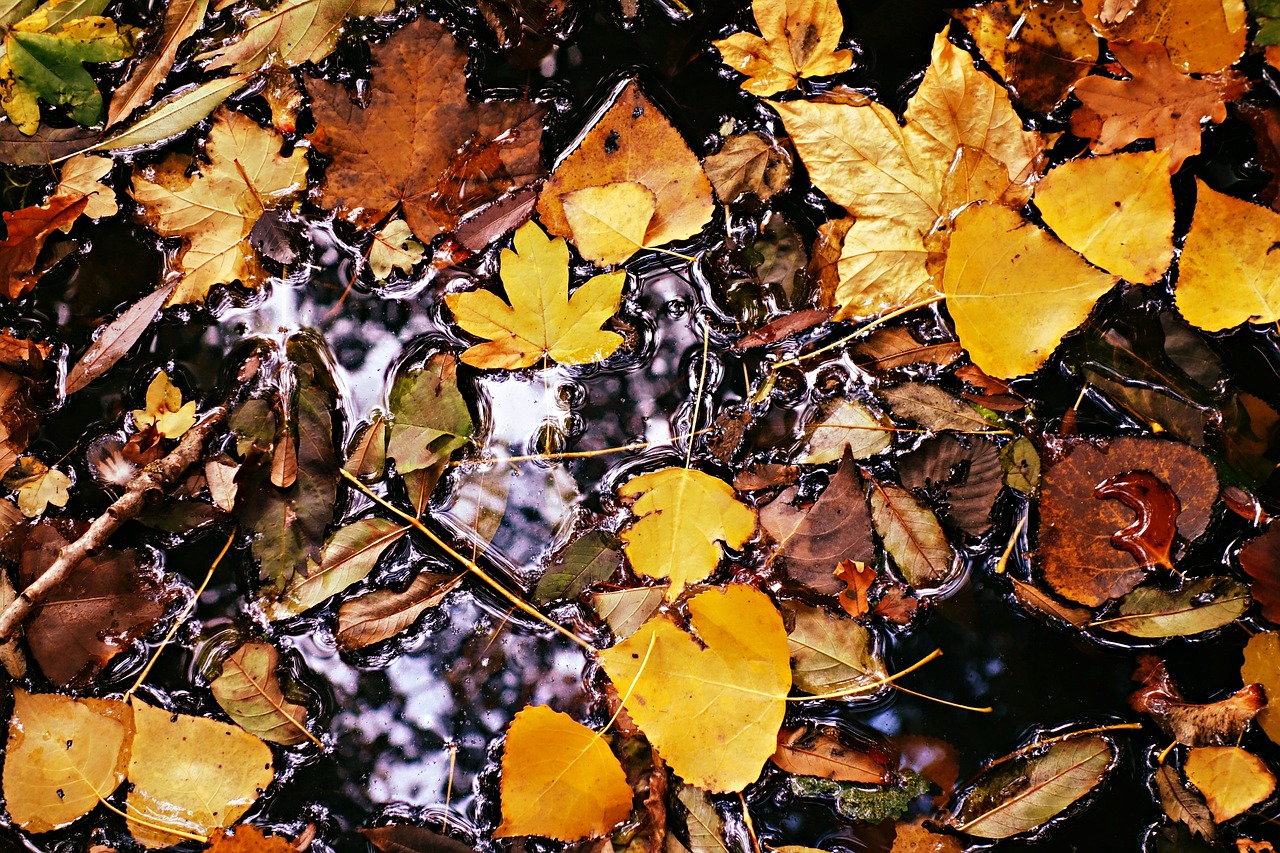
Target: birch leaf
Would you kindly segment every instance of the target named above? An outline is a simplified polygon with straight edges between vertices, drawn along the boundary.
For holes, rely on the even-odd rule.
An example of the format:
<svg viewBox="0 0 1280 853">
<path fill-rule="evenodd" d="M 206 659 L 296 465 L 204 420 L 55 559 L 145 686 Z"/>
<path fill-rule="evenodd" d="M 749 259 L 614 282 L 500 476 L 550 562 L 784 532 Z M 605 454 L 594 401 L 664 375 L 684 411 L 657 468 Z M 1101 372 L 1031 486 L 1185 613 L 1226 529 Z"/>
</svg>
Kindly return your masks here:
<svg viewBox="0 0 1280 853">
<path fill-rule="evenodd" d="M 877 684 L 887 675 L 883 664 L 876 652 L 873 636 L 865 626 L 853 620 L 833 617 L 824 610 L 797 602 L 789 602 L 784 609 L 784 616 L 791 627 L 787 635 L 793 680 L 797 689 L 816 695 L 866 686 L 866 695 L 875 695 Z"/>
<path fill-rule="evenodd" d="M 403 592 L 380 590 L 346 601 L 339 607 L 336 639 L 341 647 L 348 650 L 360 649 L 396 636 L 413 625 L 424 612 L 437 605 L 460 583 L 463 576 L 420 572 Z"/>
<path fill-rule="evenodd" d="M 742 83 L 742 89 L 760 97 L 767 97 L 795 86 L 799 79 L 837 74 L 850 68 L 853 60 L 850 50 L 836 50 L 843 31 L 843 20 L 836 0 L 753 0 L 754 17 L 761 35 L 740 32 L 713 43 L 727 64 L 749 78 Z"/>
<path fill-rule="evenodd" d="M 1280 633 L 1269 631 L 1253 634 L 1244 648 L 1244 661 L 1240 671 L 1244 684 L 1255 683 L 1262 685 L 1267 697 L 1280 696 Z M 1280 743 L 1280 703 L 1273 704 L 1269 703 L 1262 708 L 1256 719 L 1263 732 L 1275 743 Z"/>
<path fill-rule="evenodd" d="M 1188 779 L 1203 795 L 1215 822 L 1222 823 L 1241 814 L 1271 796 L 1276 786 L 1275 776 L 1262 760 L 1242 748 L 1232 747 L 1201 747 L 1190 751 L 1183 767 Z"/>
<path fill-rule="evenodd" d="M 876 530 L 903 578 L 913 588 L 936 588 L 943 585 L 951 575 L 954 553 L 935 515 L 906 490 L 894 485 L 872 480 L 870 494 L 871 517 Z"/>
<path fill-rule="evenodd" d="M 645 246 L 645 234 L 656 209 L 656 196 L 649 188 L 635 181 L 619 181 L 565 193 L 562 198 L 563 210 L 571 231 L 574 244 L 582 256 L 600 266 L 610 266 L 622 263 Z"/>
<path fill-rule="evenodd" d="M 275 647 L 267 643 L 249 642 L 237 648 L 222 662 L 222 672 L 210 685 L 214 698 L 231 719 L 247 731 L 267 741 L 287 746 L 297 744 L 312 739 L 305 726 L 307 713 L 306 707 L 289 701 L 283 694 L 277 673 L 280 656 Z"/>
</svg>

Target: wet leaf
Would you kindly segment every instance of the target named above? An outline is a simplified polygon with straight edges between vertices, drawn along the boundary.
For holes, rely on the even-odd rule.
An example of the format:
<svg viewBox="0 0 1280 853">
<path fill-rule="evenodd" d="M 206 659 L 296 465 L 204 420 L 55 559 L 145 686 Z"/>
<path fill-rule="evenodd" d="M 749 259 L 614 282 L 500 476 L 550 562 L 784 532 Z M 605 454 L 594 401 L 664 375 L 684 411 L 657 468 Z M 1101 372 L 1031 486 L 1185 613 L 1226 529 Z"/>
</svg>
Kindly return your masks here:
<svg viewBox="0 0 1280 853">
<path fill-rule="evenodd" d="M 727 843 L 724 820 L 710 797 L 703 791 L 691 785 L 681 784 L 676 790 L 676 797 L 684 808 L 690 853 L 733 853 Z"/>
<path fill-rule="evenodd" d="M 382 15 L 395 7 L 395 0 L 284 0 L 270 10 L 251 9 L 242 20 L 243 33 L 224 46 L 196 57 L 197 61 L 208 61 L 207 69 L 230 68 L 236 73 L 254 73 L 273 65 L 291 67 L 307 62 L 318 62 L 328 56 L 335 48 L 347 17 Z"/>
<path fill-rule="evenodd" d="M 1109 478 L 1094 488 L 1095 498 L 1117 500 L 1136 513 L 1137 517 L 1126 527 L 1112 534 L 1111 544 L 1133 555 L 1141 568 L 1173 568 L 1172 549 L 1176 533 L 1176 523 L 1181 507 L 1178 497 L 1165 482 L 1145 471 L 1134 471 Z"/>
<path fill-rule="evenodd" d="M 893 846 L 889 853 L 963 853 L 964 849 L 960 842 L 954 837 L 932 832 L 921 826 L 905 823 L 900 823 L 896 826 Z"/>
<path fill-rule="evenodd" d="M 784 315 L 745 335 L 734 344 L 734 348 L 743 350 L 775 343 L 799 332 L 809 330 L 829 320 L 832 312 L 828 309 L 802 309 Z"/>
<path fill-rule="evenodd" d="M 517 713 L 509 727 L 502 760 L 501 823 L 493 834 L 498 838 L 526 835 L 537 835 L 565 841 L 604 835 L 631 813 L 632 792 L 622 767 L 600 735 L 569 717 L 544 706 L 530 706 Z"/>
<path fill-rule="evenodd" d="M 157 86 L 167 77 L 174 63 L 179 47 L 198 30 L 204 19 L 209 0 L 177 0 L 165 6 L 159 41 L 150 46 L 150 50 L 131 70 L 128 76 L 115 90 L 108 108 L 107 125 L 114 125 L 148 103 Z"/>
<path fill-rule="evenodd" d="M 181 392 L 171 381 L 165 371 L 160 371 L 153 378 L 147 389 L 144 409 L 132 411 L 135 425 L 141 431 L 152 427 L 162 438 L 175 439 L 180 438 L 195 422 L 196 404 L 194 400 L 183 403 Z"/>
<path fill-rule="evenodd" d="M 1241 678 L 1247 684 L 1260 684 L 1268 698 L 1266 706 L 1261 709 L 1256 718 L 1258 725 L 1273 742 L 1280 743 L 1280 702 L 1272 702 L 1272 697 L 1280 696 L 1280 634 L 1273 632 L 1262 632 L 1252 635 L 1244 648 Z"/>
<path fill-rule="evenodd" d="M 280 657 L 275 647 L 267 643 L 251 642 L 240 646 L 223 660 L 221 674 L 211 682 L 210 689 L 219 705 L 235 723 L 263 740 L 287 746 L 302 743 L 310 739 L 306 728 L 307 706 L 290 702 L 283 693 L 277 673 Z"/>
<path fill-rule="evenodd" d="M 425 256 L 425 247 L 412 237 L 412 233 L 408 225 L 401 219 L 394 219 L 389 222 L 376 234 L 370 246 L 368 258 L 370 269 L 376 281 L 386 281 L 394 268 L 408 275 Z"/>
<path fill-rule="evenodd" d="M 1112 41 L 1153 42 L 1164 45 L 1175 64 L 1184 72 L 1212 73 L 1230 66 L 1241 56 L 1246 44 L 1246 17 L 1243 3 L 1210 0 L 1132 0 L 1123 15 L 1107 15 L 1110 0 L 1083 0 L 1082 4 L 1087 15 L 1100 35 Z"/>
<path fill-rule="evenodd" d="M 768 0 L 753 0 L 752 8 L 760 36 L 747 32 L 740 32 L 713 42 L 725 63 L 747 77 L 741 86 L 744 90 L 760 97 L 767 97 L 795 86 L 799 79 L 834 75 L 849 69 L 854 59 L 850 51 L 837 49 L 843 30 L 843 20 L 836 0 L 787 0 L 781 3 Z"/>
<path fill-rule="evenodd" d="M 1016 578 L 1011 578 L 1014 598 L 1024 609 L 1059 619 L 1068 624 L 1081 628 L 1092 622 L 1092 613 L 1088 609 L 1072 606 L 1058 600 L 1033 584 L 1027 583 Z"/>
<path fill-rule="evenodd" d="M 47 239 L 56 231 L 70 225 L 81 215 L 88 203 L 87 197 L 53 196 L 46 205 L 29 207 L 14 211 L 5 211 L 2 216 L 7 236 L 0 243 L 0 286 L 10 299 L 16 299 L 28 293 L 34 288 L 39 277 L 33 270 Z"/>
<path fill-rule="evenodd" d="M 69 499 L 70 478 L 60 470 L 49 467 L 35 457 L 21 457 L 5 474 L 2 483 L 5 488 L 16 490 L 18 497 L 18 507 L 26 518 L 36 518 L 45 512 L 50 504 L 59 507 L 65 507 Z"/>
<path fill-rule="evenodd" d="M 897 470 L 904 486 L 924 493 L 943 519 L 971 536 L 980 536 L 991 527 L 991 512 L 996 498 L 1004 484 L 999 451 L 990 440 L 972 439 L 966 444 L 954 436 L 942 435 L 926 439 L 914 450 L 898 459 Z"/>
<path fill-rule="evenodd" d="M 663 603 L 666 598 L 667 585 L 612 591 L 601 591 L 589 593 L 588 598 L 592 607 L 616 637 L 624 639 L 634 634 L 640 627 Z"/>
<path fill-rule="evenodd" d="M 598 530 L 589 532 L 574 540 L 551 560 L 534 590 L 533 599 L 537 604 L 546 604 L 556 600 L 575 600 L 589 587 L 612 576 L 621 567 L 622 557 L 620 540 L 609 534 Z"/>
<path fill-rule="evenodd" d="M 1203 798 L 1184 783 L 1178 771 L 1168 764 L 1162 764 L 1153 774 L 1158 798 L 1163 809 L 1170 819 L 1184 824 L 1196 835 L 1208 840 L 1213 840 L 1215 833 L 1215 826 L 1210 812 Z"/>
<path fill-rule="evenodd" d="M 877 574 L 874 568 L 869 567 L 864 563 L 846 559 L 839 563 L 834 573 L 837 580 L 846 585 L 847 589 L 840 592 L 838 598 L 839 603 L 846 613 L 855 619 L 863 617 L 869 612 L 870 606 L 867 593 L 877 580 Z"/>
<path fill-rule="evenodd" d="M 79 126 L 53 128 L 42 124 L 33 135 L 22 134 L 11 122 L 0 122 L 0 162 L 20 166 L 45 166 L 57 158 L 74 154 L 85 149 L 98 139 L 99 134 L 95 131 Z"/>
<path fill-rule="evenodd" d="M 913 802 L 929 790 L 929 782 L 916 774 L 902 773 L 893 786 L 868 786 L 813 777 L 789 777 L 790 792 L 801 797 L 831 799 L 836 813 L 851 821 L 872 824 L 896 821 L 903 817 Z"/>
<path fill-rule="evenodd" d="M 967 404 L 937 386 L 921 382 L 911 382 L 877 389 L 877 395 L 884 400 L 895 417 L 934 431 L 955 430 L 965 432 L 994 429 L 993 425 L 980 413 Z"/>
<path fill-rule="evenodd" d="M 1202 793 L 1215 822 L 1221 823 L 1239 815 L 1271 796 L 1277 786 L 1275 777 L 1262 760 L 1240 747 L 1204 747 L 1191 750 L 1183 764 L 1187 779 Z"/>
<path fill-rule="evenodd" d="M 756 530 L 756 515 L 752 509 L 737 501 L 732 488 L 721 480 L 696 470 L 671 467 L 633 477 L 618 489 L 618 494 L 638 519 L 621 531 L 627 560 L 638 575 L 660 579 L 670 578 L 667 600 L 675 600 L 686 585 L 704 580 L 718 567 L 722 554 L 722 541 L 728 548 L 741 548 Z"/>
<path fill-rule="evenodd" d="M 906 490 L 892 484 L 871 480 L 870 506 L 873 525 L 903 579 L 913 588 L 935 588 L 944 584 L 951 576 L 955 555 L 934 513 L 918 501 Z"/>
<path fill-rule="evenodd" d="M 788 186 L 792 175 L 792 155 L 774 140 L 754 131 L 727 137 L 719 151 L 703 160 L 703 167 L 719 199 L 726 204 L 732 204 L 744 195 L 751 194 L 765 203 Z"/>
<path fill-rule="evenodd" d="M 310 563 L 305 574 L 295 573 L 279 596 L 263 604 L 267 617 L 274 621 L 298 615 L 320 604 L 364 579 L 373 569 L 385 551 L 408 532 L 409 527 L 383 518 L 365 518 L 334 530 L 325 543 L 319 564 Z"/>
<path fill-rule="evenodd" d="M 1050 171 L 1037 186 L 1035 202 L 1046 224 L 1065 243 L 1095 265 L 1134 283 L 1154 283 L 1168 268 L 1173 258 L 1174 198 L 1169 179 L 1169 155 L 1164 152 L 1139 152 L 1071 160 Z"/>
<path fill-rule="evenodd" d="M 614 684 L 624 691 L 635 683 L 624 708 L 679 777 L 711 792 L 736 791 L 755 781 L 776 746 L 775 734 L 782 721 L 791 680 L 783 621 L 766 595 L 750 587 L 733 583 L 722 590 L 712 588 L 689 599 L 690 627 L 697 639 L 679 628 L 670 615 L 650 619 L 630 638 L 598 655 L 602 665 Z"/>
<path fill-rule="evenodd" d="M 131 124 L 110 133 L 100 141 L 83 149 L 87 151 L 118 150 L 164 142 L 184 133 L 211 115 L 227 99 L 246 85 L 248 78 L 243 75 L 214 80 L 177 92 L 162 99 L 146 110 Z"/>
<path fill-rule="evenodd" d="M 568 248 L 563 239 L 550 239 L 536 224 L 528 223 L 516 231 L 514 248 L 501 251 L 501 276 L 510 304 L 486 289 L 448 295 L 445 300 L 461 328 L 489 342 L 471 347 L 461 355 L 464 363 L 483 368 L 516 369 L 529 367 L 546 358 L 561 364 L 588 364 L 606 359 L 624 342 L 622 336 L 600 328 L 619 308 L 626 273 L 620 272 L 596 275 L 569 294 Z"/>
<path fill-rule="evenodd" d="M 206 836 L 230 826 L 250 808 L 274 778 L 272 751 L 258 738 L 237 727 L 204 718 L 175 714 L 132 698 L 135 731 L 127 775 L 132 787 L 127 796 L 127 811 L 158 824 Z M 147 848 L 163 847 L 179 842 L 179 837 L 129 820 L 130 833 Z"/>
<path fill-rule="evenodd" d="M 851 454 L 847 452 L 817 502 L 807 509 L 797 508 L 791 502 L 796 497 L 796 489 L 789 489 L 759 510 L 760 527 L 777 543 L 771 560 L 780 559 L 791 579 L 823 595 L 833 596 L 842 593 L 845 586 L 834 574 L 842 559 L 873 563 L 875 556 L 870 514 L 861 477 Z"/>
<path fill-rule="evenodd" d="M 474 428 L 467 405 L 457 386 L 457 360 L 451 353 L 438 353 L 431 356 L 420 370 L 397 373 L 390 394 L 390 411 L 393 418 L 385 455 L 396 460 L 396 471 L 402 475 L 423 470 L 426 480 L 421 487 L 429 494 L 453 452 L 467 444 Z"/>
<path fill-rule="evenodd" d="M 853 620 L 834 617 L 825 610 L 796 602 L 789 602 L 784 609 L 784 615 L 790 627 L 787 637 L 791 662 L 791 671 L 795 687 L 807 693 L 817 695 L 866 686 L 866 695 L 873 695 L 879 682 L 886 676 L 884 665 L 877 654 L 872 634 L 865 626 Z"/>
<path fill-rule="evenodd" d="M 613 266 L 624 262 L 646 245 L 645 235 L 656 208 L 656 196 L 647 186 L 634 181 L 617 181 L 599 186 L 587 187 L 562 194 L 563 212 L 571 231 L 574 244 L 581 256 L 600 266 Z"/>
<path fill-rule="evenodd" d="M 420 572 L 403 592 L 380 590 L 345 601 L 338 610 L 338 624 L 336 638 L 341 647 L 348 650 L 364 648 L 395 636 L 409 628 L 429 609 L 438 605 L 461 581 L 463 575 L 454 575 Z"/>
<path fill-rule="evenodd" d="M 1131 706 L 1138 712 L 1150 714 L 1163 731 L 1178 742 L 1194 747 L 1237 743 L 1252 720 L 1267 703 L 1260 684 L 1248 684 L 1231 696 L 1213 703 L 1197 704 L 1186 701 L 1162 661 L 1154 655 L 1142 655 L 1133 678 L 1143 686 L 1128 698 Z"/>
<path fill-rule="evenodd" d="M 855 344 L 852 351 L 855 359 L 869 370 L 886 371 L 918 364 L 934 365 L 944 367 L 956 361 L 964 352 L 957 341 L 937 341 L 923 342 L 917 339 L 909 327 L 889 327 L 876 330 L 861 342 Z"/>
<path fill-rule="evenodd" d="M 56 694 L 34 694 L 15 686 L 3 777 L 3 790 L 9 817 L 15 824 L 31 832 L 40 833 L 64 827 L 89 812 L 121 785 L 129 759 L 133 733 L 133 715 L 126 704 L 110 699 L 77 699 Z"/>
<path fill-rule="evenodd" d="M 386 450 L 388 439 L 388 426 L 384 417 L 379 413 L 371 423 L 358 428 L 348 448 L 347 457 L 343 465 L 343 469 L 364 480 L 379 479 L 384 475 L 386 464 Z"/>
<path fill-rule="evenodd" d="M 82 156 L 72 158 L 63 165 L 54 195 L 77 199 L 84 198 L 89 199 L 82 214 L 96 220 L 115 215 L 119 210 L 114 190 L 100 181 L 111 172 L 113 163 L 109 158 Z M 70 231 L 70 222 L 61 228 L 65 231 Z"/>
<path fill-rule="evenodd" d="M 65 393 L 70 394 L 80 390 L 107 372 L 123 357 L 127 354 L 146 331 L 164 303 L 177 285 L 175 281 L 140 299 L 103 328 L 94 341 L 70 370 L 65 381 Z"/>
<path fill-rule="evenodd" d="M 807 444 L 805 453 L 798 461 L 809 464 L 821 464 L 840 460 L 848 449 L 855 459 L 864 459 L 882 451 L 892 443 L 891 424 L 887 418 L 875 414 L 860 401 L 849 397 L 816 408 L 805 420 L 804 432 Z"/>
<path fill-rule="evenodd" d="M 800 725 L 795 727 L 783 727 L 778 734 L 777 750 L 771 758 L 773 763 L 788 773 L 866 784 L 890 784 L 893 780 L 893 757 L 888 749 L 867 737 L 855 746 L 846 743 L 841 730 L 831 726 Z"/>
<path fill-rule="evenodd" d="M 1195 635 L 1231 624 L 1248 610 L 1251 601 L 1246 587 L 1231 577 L 1206 577 L 1191 580 L 1178 590 L 1168 591 L 1156 586 L 1139 587 L 1121 598 L 1116 616 L 1108 617 L 1091 624 L 1111 632 L 1118 632 L 1141 638 L 1156 638 Z"/>
<path fill-rule="evenodd" d="M 991 767 L 980 776 L 972 789 L 963 796 L 949 824 L 951 828 L 979 838 L 997 839 L 1010 837 L 1036 829 L 1094 790 L 1110 771 L 1117 757 L 1116 747 L 1109 739 L 1096 735 L 1060 740 L 1039 751 Z"/>
<path fill-rule="evenodd" d="M 211 837 L 211 846 L 207 849 L 208 853 L 298 853 L 298 848 L 284 838 L 278 836 L 266 837 L 259 828 L 250 824 L 242 824 L 235 827 L 232 835 L 220 830 Z"/>
<path fill-rule="evenodd" d="M 474 849 L 448 836 L 440 834 L 425 828 L 406 824 L 391 824 L 383 827 L 358 830 L 373 846 L 384 853 L 467 853 Z"/>
<path fill-rule="evenodd" d="M 467 55 L 441 25 L 422 17 L 371 50 L 375 65 L 366 109 L 355 105 L 345 85 L 310 78 L 307 83 L 317 128 L 310 136 L 317 150 L 329 158 L 320 201 L 360 228 L 373 228 L 396 207 L 419 240 L 426 241 L 457 226 L 462 216 L 536 180 L 542 173 L 540 150 L 543 108 L 524 102 L 471 102 L 467 97 L 464 84 Z M 317 10 L 320 0 L 295 0 L 293 8 Z M 358 0 L 371 5 L 382 0 Z"/>
</svg>

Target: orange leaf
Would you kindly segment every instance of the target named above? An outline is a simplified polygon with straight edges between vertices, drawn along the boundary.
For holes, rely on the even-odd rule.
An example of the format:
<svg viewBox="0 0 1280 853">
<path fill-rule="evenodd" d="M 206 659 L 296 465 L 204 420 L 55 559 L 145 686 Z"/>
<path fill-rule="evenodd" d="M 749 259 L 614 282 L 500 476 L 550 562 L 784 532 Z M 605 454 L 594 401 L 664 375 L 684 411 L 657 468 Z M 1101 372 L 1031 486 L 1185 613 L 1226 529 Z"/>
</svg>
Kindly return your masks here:
<svg viewBox="0 0 1280 853">
<path fill-rule="evenodd" d="M 73 222 L 83 211 L 89 200 L 86 196 L 74 198 L 64 196 L 52 198 L 46 206 L 33 206 L 2 214 L 7 236 L 0 244 L 0 286 L 11 299 L 16 299 L 32 290 L 38 278 L 32 271 L 47 238 L 56 230 Z"/>
<path fill-rule="evenodd" d="M 876 580 L 877 572 L 861 561 L 844 560 L 839 563 L 834 572 L 836 578 L 847 584 L 847 590 L 839 592 L 839 602 L 846 612 L 855 619 L 861 617 L 869 612 L 868 592 Z"/>
</svg>

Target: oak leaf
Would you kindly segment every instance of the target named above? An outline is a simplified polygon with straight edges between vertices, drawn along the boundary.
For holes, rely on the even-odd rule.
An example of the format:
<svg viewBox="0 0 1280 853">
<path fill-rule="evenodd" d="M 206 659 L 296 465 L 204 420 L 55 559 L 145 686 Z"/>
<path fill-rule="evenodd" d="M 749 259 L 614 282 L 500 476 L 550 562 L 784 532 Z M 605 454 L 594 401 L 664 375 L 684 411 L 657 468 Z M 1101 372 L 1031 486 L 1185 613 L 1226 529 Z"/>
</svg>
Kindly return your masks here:
<svg viewBox="0 0 1280 853">
<path fill-rule="evenodd" d="M 630 813 L 632 793 L 623 768 L 599 733 L 546 706 L 529 706 L 516 714 L 508 730 L 502 761 L 501 802 L 502 822 L 494 832 L 494 838 L 535 835 L 566 841 L 605 835 Z"/>
<path fill-rule="evenodd" d="M 314 739 L 306 728 L 307 706 L 290 702 L 283 693 L 277 672 L 280 656 L 275 647 L 267 643 L 250 642 L 242 645 L 224 659 L 221 674 L 210 683 L 210 689 L 219 705 L 241 727 L 264 740 L 288 746 Z"/>
<path fill-rule="evenodd" d="M 733 489 L 723 481 L 702 472 L 686 468 L 670 467 L 633 477 L 618 489 L 618 496 L 630 506 L 637 519 L 621 532 L 625 553 L 633 569 L 641 576 L 671 579 L 666 594 L 669 601 L 677 598 L 686 585 L 703 580 L 715 570 L 721 559 L 721 542 L 731 548 L 740 548 L 756 530 L 756 514 L 752 509 L 736 500 Z"/>
<path fill-rule="evenodd" d="M 851 51 L 837 49 L 843 30 L 843 20 L 836 0 L 753 0 L 753 14 L 761 35 L 739 32 L 713 43 L 727 64 L 747 77 L 741 87 L 755 96 L 767 97 L 795 86 L 800 79 L 838 74 L 850 68 L 853 60 Z"/>
<path fill-rule="evenodd" d="M 1111 41 L 1152 42 L 1163 45 L 1176 67 L 1184 73 L 1210 73 L 1219 71 L 1235 63 L 1246 47 L 1247 23 L 1245 4 L 1240 0 L 1127 0 L 1122 9 L 1109 9 L 1114 0 L 1082 0 L 1083 8 L 1098 34 Z"/>
<path fill-rule="evenodd" d="M 1132 677 L 1143 685 L 1129 697 L 1129 703 L 1137 712 L 1150 714 L 1163 731 L 1178 742 L 1193 747 L 1237 743 L 1251 721 L 1267 703 L 1262 687 L 1256 683 L 1247 684 L 1233 695 L 1217 702 L 1198 704 L 1186 701 L 1161 659 L 1147 653 L 1139 658 L 1139 667 Z"/>
<path fill-rule="evenodd" d="M 1275 776 L 1260 758 L 1236 746 L 1192 748 L 1183 765 L 1187 778 L 1204 796 L 1215 822 L 1221 823 L 1239 815 L 1271 796 L 1276 786 Z"/>
<path fill-rule="evenodd" d="M 318 151 L 330 159 L 321 189 L 321 202 L 361 228 L 371 228 L 397 207 L 416 237 L 425 242 L 456 227 L 464 215 L 534 181 L 543 173 L 540 152 L 543 108 L 526 102 L 471 102 L 465 88 L 466 53 L 440 24 L 421 18 L 371 50 L 375 65 L 366 109 L 355 104 L 345 85 L 314 79 L 307 81 L 317 128 L 310 136 Z"/>
<path fill-rule="evenodd" d="M 70 478 L 57 468 L 50 468 L 38 459 L 29 456 L 20 458 L 4 475 L 2 483 L 4 487 L 15 490 L 18 494 L 18 506 L 24 516 L 34 518 L 44 513 L 50 504 L 59 507 L 65 507 L 69 499 Z"/>
<path fill-rule="evenodd" d="M 550 239 L 536 223 L 527 223 L 516 231 L 512 248 L 501 252 L 500 273 L 510 304 L 491 292 L 483 290 L 448 295 L 445 300 L 461 328 L 488 341 L 471 347 L 460 356 L 465 363 L 482 368 L 518 369 L 531 366 L 546 358 L 561 364 L 584 364 L 604 360 L 622 344 L 622 336 L 600 328 L 619 308 L 626 273 L 620 272 L 596 275 L 569 295 L 568 247 L 563 239 Z"/>
<path fill-rule="evenodd" d="M 319 62 L 333 51 L 341 34 L 344 20 L 349 17 L 382 15 L 394 9 L 395 0 L 284 0 L 269 11 L 252 8 L 242 20 L 243 32 L 224 46 L 196 57 L 197 61 L 208 61 L 207 69 L 231 68 L 234 73 L 254 73 L 272 66 L 292 67 L 307 62 Z"/>
<path fill-rule="evenodd" d="M 304 150 L 294 150 L 287 158 L 280 155 L 281 138 L 244 115 L 221 108 L 215 114 L 206 150 L 209 161 L 195 176 L 186 174 L 191 159 L 175 153 L 157 165 L 134 174 L 132 196 L 144 207 L 144 219 L 162 236 L 183 238 L 183 248 L 176 259 L 185 276 L 170 300 L 170 305 L 201 301 L 213 286 L 238 281 L 250 287 L 259 286 L 266 276 L 248 240 L 254 225 L 265 212 L 286 206 L 305 185 L 307 164 Z"/>
<path fill-rule="evenodd" d="M 865 616 L 870 610 L 868 595 L 877 578 L 876 570 L 862 562 L 851 560 L 842 560 L 833 572 L 838 580 L 847 585 L 847 589 L 841 591 L 838 596 L 838 601 L 845 612 L 855 619 Z"/>
<path fill-rule="evenodd" d="M 88 203 L 88 197 L 59 196 L 55 194 L 45 205 L 35 206 L 4 212 L 2 216 L 7 235 L 0 243 L 0 287 L 10 299 L 16 299 L 28 293 L 35 287 L 40 275 L 34 272 L 34 268 L 47 239 L 56 231 L 70 226 L 84 211 Z"/>
<path fill-rule="evenodd" d="M 722 589 L 707 590 L 689 599 L 690 627 L 696 637 L 680 629 L 669 614 L 648 620 L 632 637 L 598 655 L 602 666 L 619 691 L 634 686 L 624 706 L 674 772 L 688 782 L 711 792 L 739 791 L 757 779 L 763 766 L 776 749 L 776 733 L 783 720 L 791 680 L 786 635 L 781 617 L 766 595 L 748 586 L 733 583 Z"/>
</svg>

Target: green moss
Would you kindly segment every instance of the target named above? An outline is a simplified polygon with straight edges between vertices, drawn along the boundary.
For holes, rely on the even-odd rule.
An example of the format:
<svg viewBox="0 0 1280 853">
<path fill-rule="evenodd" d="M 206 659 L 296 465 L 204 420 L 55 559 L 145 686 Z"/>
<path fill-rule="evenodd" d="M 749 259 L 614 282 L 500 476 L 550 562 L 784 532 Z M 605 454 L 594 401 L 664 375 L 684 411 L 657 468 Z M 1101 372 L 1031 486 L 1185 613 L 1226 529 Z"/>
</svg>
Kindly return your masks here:
<svg viewBox="0 0 1280 853">
<path fill-rule="evenodd" d="M 929 791 L 931 783 L 919 774 L 908 771 L 901 774 L 896 786 L 875 786 L 836 781 L 822 778 L 797 776 L 790 780 L 792 792 L 798 796 L 833 799 L 836 810 L 843 816 L 852 820 L 876 823 L 889 819 L 898 819 L 904 815 L 912 801 Z"/>
</svg>

